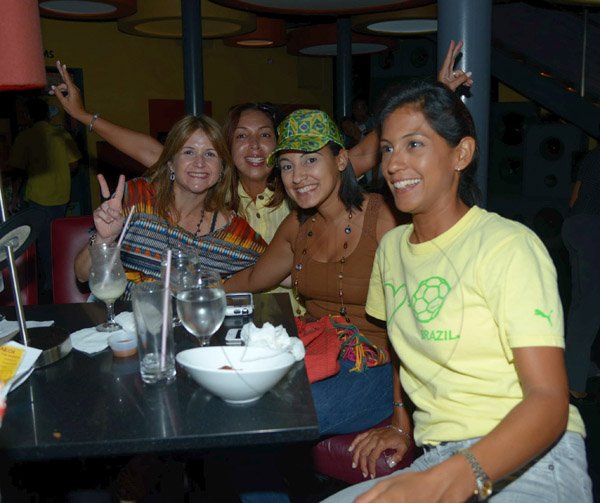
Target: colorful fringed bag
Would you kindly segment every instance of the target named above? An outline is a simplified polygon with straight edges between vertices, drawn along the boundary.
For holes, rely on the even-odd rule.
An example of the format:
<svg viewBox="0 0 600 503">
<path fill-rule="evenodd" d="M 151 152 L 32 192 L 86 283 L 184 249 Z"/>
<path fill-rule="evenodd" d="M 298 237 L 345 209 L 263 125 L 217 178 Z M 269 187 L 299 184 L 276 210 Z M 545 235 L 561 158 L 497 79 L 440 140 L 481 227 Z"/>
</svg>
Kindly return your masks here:
<svg viewBox="0 0 600 503">
<path fill-rule="evenodd" d="M 314 383 L 337 374 L 340 369 L 339 359 L 343 359 L 355 362 L 352 372 L 363 372 L 372 367 L 389 362 L 389 356 L 386 350 L 373 345 L 366 337 L 361 334 L 356 326 L 346 322 L 342 316 L 325 316 L 315 321 L 306 321 L 302 318 L 296 317 L 295 321 L 298 334 L 306 349 L 305 362 L 309 382 Z"/>
</svg>

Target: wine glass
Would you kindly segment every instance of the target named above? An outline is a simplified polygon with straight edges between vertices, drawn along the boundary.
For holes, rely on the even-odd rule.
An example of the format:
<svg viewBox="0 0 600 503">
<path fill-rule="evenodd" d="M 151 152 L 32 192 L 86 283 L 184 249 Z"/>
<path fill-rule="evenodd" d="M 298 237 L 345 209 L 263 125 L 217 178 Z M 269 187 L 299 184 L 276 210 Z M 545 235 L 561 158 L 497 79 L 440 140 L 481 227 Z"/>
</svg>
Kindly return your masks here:
<svg viewBox="0 0 600 503">
<path fill-rule="evenodd" d="M 102 243 L 91 246 L 90 251 L 92 260 L 89 281 L 90 290 L 95 297 L 105 302 L 108 314 L 107 321 L 97 326 L 95 329 L 101 332 L 111 332 L 119 330 L 122 328 L 114 319 L 114 302 L 124 293 L 126 286 L 126 276 L 121 262 L 120 253 L 120 247 L 115 243 Z"/>
<path fill-rule="evenodd" d="M 179 283 L 176 301 L 178 315 L 184 327 L 199 339 L 201 347 L 209 345 L 210 338 L 220 327 L 225 317 L 226 299 L 220 276 L 214 271 L 203 268 L 197 265 L 192 272 L 182 277 Z"/>
<path fill-rule="evenodd" d="M 189 273 L 193 272 L 195 264 L 199 261 L 195 252 L 189 248 L 185 249 L 180 249 L 176 248 L 171 250 L 171 268 L 169 285 L 168 286 L 175 301 L 181 280 Z M 166 273 L 166 267 L 167 249 L 162 253 L 161 268 L 161 279 L 164 284 Z M 175 310 L 172 322 L 174 327 L 182 324 Z"/>
</svg>

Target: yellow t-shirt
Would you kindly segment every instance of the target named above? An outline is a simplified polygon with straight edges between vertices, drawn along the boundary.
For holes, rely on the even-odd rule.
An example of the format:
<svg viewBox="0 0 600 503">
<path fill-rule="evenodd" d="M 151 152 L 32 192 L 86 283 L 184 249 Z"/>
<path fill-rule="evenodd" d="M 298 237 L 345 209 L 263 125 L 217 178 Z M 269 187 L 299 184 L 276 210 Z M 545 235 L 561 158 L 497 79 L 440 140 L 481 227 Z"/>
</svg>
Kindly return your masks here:
<svg viewBox="0 0 600 503">
<path fill-rule="evenodd" d="M 71 135 L 61 129 L 56 129 L 45 121 L 38 121 L 31 128 L 20 133 L 16 138 L 10 154 L 9 165 L 26 171 L 28 175 L 25 191 L 25 200 L 32 201 L 40 205 L 49 206 L 62 205 L 68 203 L 70 199 L 71 181 L 70 164 L 80 159 L 81 155 Z"/>
<path fill-rule="evenodd" d="M 524 397 L 514 365 L 512 348 L 536 346 L 564 347 L 563 314 L 557 288 L 555 268 L 544 246 L 534 233 L 522 225 L 473 206 L 463 218 L 447 231 L 429 242 L 413 244 L 408 241 L 413 229 L 412 224 L 398 227 L 385 235 L 380 244 L 374 262 L 366 308 L 370 315 L 386 321 L 391 341 L 402 362 L 400 374 L 402 386 L 416 406 L 414 436 L 418 445 L 460 440 L 487 435 Z M 571 405 L 567 430 L 585 434 L 584 424 L 576 408 Z"/>
</svg>

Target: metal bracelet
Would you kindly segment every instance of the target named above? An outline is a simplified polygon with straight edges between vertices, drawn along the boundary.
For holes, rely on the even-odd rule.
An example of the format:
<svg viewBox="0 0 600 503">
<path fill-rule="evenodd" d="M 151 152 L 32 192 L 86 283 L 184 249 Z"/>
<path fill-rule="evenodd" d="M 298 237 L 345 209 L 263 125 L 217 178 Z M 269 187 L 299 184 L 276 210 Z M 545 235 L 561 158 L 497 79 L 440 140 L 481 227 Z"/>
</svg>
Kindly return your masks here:
<svg viewBox="0 0 600 503">
<path fill-rule="evenodd" d="M 393 401 L 392 403 L 394 407 L 404 408 L 405 407 L 403 402 Z"/>
<path fill-rule="evenodd" d="M 90 132 L 94 131 L 93 130 L 94 123 L 100 116 L 99 112 L 95 114 L 93 114 L 92 118 L 88 126 L 89 133 Z"/>
<path fill-rule="evenodd" d="M 409 433 L 405 432 L 402 428 L 389 424 L 391 425 L 387 425 L 386 428 L 395 430 L 402 435 L 406 436 L 409 440 L 409 442 L 412 442 L 412 437 Z"/>
</svg>

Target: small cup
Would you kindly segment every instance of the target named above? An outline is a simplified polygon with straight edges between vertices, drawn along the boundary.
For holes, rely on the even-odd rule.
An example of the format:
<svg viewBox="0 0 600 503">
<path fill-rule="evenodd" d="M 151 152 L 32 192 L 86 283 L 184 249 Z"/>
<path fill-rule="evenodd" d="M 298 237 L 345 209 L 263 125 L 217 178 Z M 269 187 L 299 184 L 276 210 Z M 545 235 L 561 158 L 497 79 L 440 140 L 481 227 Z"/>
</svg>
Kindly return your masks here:
<svg viewBox="0 0 600 503">
<path fill-rule="evenodd" d="M 169 292 L 161 282 L 145 282 L 134 285 L 132 292 L 132 302 L 138 342 L 137 346 L 140 365 L 140 372 L 143 382 L 151 384 L 170 382 L 175 378 L 176 374 L 174 352 L 174 342 L 172 321 L 172 307 Z M 163 324 L 166 320 L 166 337 L 163 343 Z"/>
<path fill-rule="evenodd" d="M 112 350 L 114 356 L 120 358 L 134 356 L 137 352 L 137 337 L 135 333 L 121 331 L 111 334 L 108 340 L 108 343 Z"/>
</svg>

